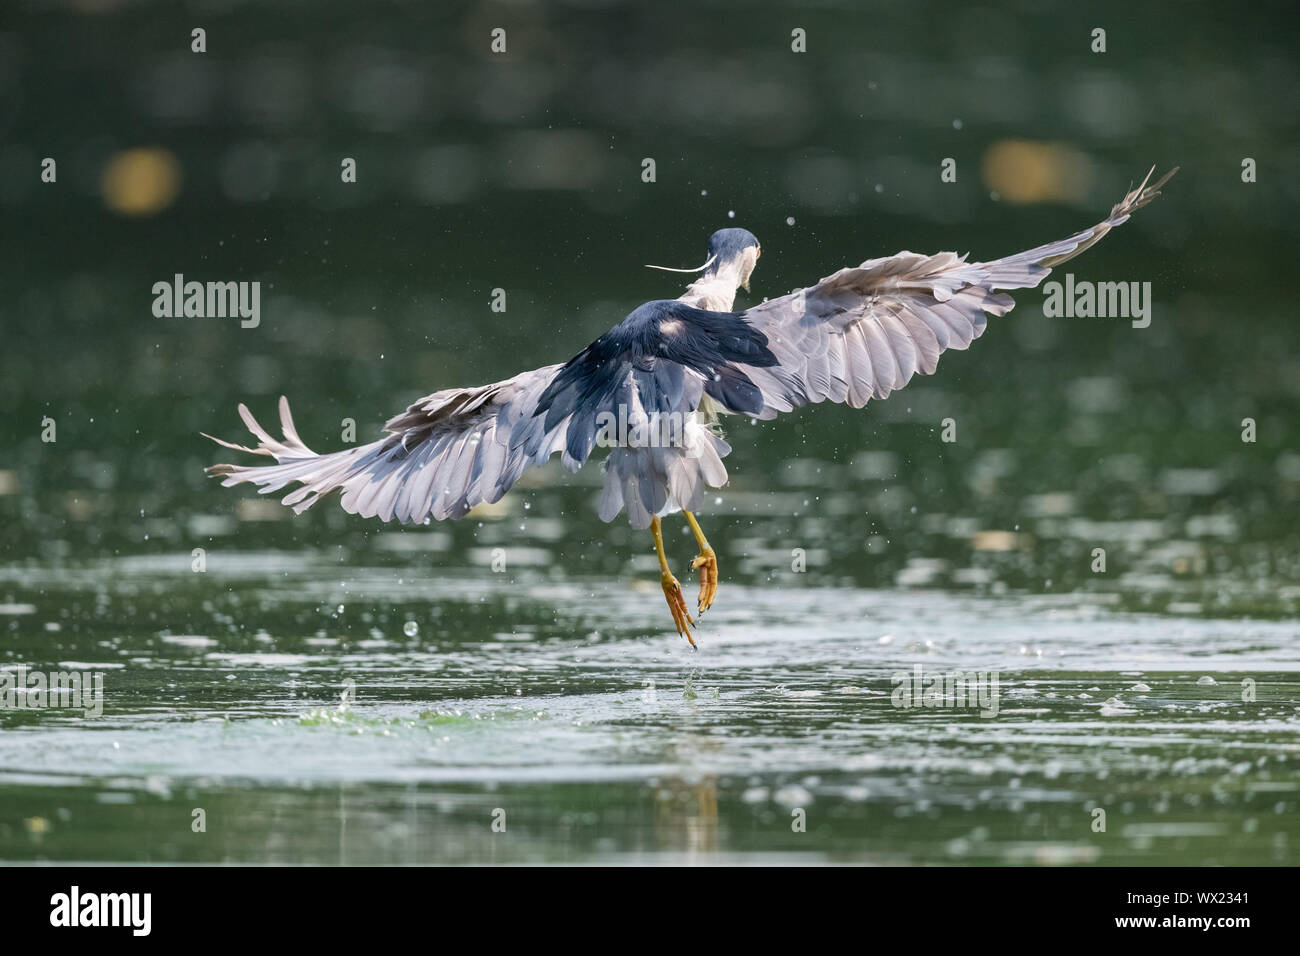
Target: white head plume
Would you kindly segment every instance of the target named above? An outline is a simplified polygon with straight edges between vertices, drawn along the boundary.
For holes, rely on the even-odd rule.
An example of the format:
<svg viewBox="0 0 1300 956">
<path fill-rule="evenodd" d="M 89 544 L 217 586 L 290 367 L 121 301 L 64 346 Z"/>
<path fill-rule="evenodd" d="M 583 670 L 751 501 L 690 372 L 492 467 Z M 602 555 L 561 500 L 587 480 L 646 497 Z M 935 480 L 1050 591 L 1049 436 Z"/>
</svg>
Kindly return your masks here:
<svg viewBox="0 0 1300 956">
<path fill-rule="evenodd" d="M 691 273 L 703 271 L 711 265 L 718 256 L 711 256 L 701 267 L 683 269 L 647 264 L 644 267 L 666 271 L 682 273 Z"/>
</svg>

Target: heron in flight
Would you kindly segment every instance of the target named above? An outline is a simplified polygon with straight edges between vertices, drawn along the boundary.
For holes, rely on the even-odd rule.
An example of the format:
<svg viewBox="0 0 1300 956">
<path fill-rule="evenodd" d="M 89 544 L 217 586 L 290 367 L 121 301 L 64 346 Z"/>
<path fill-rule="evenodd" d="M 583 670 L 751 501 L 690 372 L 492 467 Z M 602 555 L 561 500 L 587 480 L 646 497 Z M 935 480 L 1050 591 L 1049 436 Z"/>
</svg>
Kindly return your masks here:
<svg viewBox="0 0 1300 956">
<path fill-rule="evenodd" d="M 698 615 L 713 605 L 718 588 L 718 560 L 696 517 L 709 487 L 719 488 L 729 479 L 722 460 L 731 452 L 718 424 L 726 414 L 767 420 L 806 404 L 831 401 L 859 408 L 902 387 L 916 374 L 932 374 L 945 349 L 966 349 L 984 330 L 988 315 L 1004 316 L 1015 304 L 1005 290 L 1037 287 L 1051 269 L 1081 253 L 1157 196 L 1177 167 L 1149 186 L 1153 170 L 1096 225 L 1065 239 L 992 261 L 972 262 L 949 251 L 927 256 L 906 251 L 836 271 L 813 286 L 733 312 L 736 290 L 747 287 L 761 253 L 760 241 L 746 229 L 728 228 L 712 234 L 704 266 L 681 271 L 700 274 L 677 299 L 646 302 L 569 360 L 484 386 L 443 389 L 423 398 L 386 423 L 384 437 L 365 445 L 323 455 L 308 449 L 296 431 L 285 397 L 278 402 L 283 439 L 273 438 L 241 403 L 238 412 L 259 443 L 254 449 L 212 438 L 226 448 L 276 458 L 275 466 L 217 464 L 205 469 L 229 486 L 248 481 L 268 494 L 298 484 L 282 501 L 300 513 L 337 489 L 346 512 L 406 523 L 463 518 L 475 505 L 499 501 L 525 470 L 560 452 L 565 469 L 579 470 L 598 445 L 608 448 L 598 514 L 607 523 L 625 509 L 632 527 L 650 530 L 657 553 L 663 590 L 678 633 L 695 646 L 692 615 L 665 553 L 660 520 L 681 511 L 699 546 L 689 568 L 699 573 Z"/>
</svg>

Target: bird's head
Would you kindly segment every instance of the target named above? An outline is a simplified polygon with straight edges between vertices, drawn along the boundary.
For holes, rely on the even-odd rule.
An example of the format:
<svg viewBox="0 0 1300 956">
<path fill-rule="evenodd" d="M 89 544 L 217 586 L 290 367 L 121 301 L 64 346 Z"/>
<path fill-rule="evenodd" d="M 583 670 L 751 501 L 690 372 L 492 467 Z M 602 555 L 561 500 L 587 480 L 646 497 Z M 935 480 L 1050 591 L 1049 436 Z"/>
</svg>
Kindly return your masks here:
<svg viewBox="0 0 1300 956">
<path fill-rule="evenodd" d="M 761 252 L 759 241 L 751 232 L 742 228 L 728 228 L 716 231 L 709 239 L 709 262 L 704 271 L 706 275 L 735 276 L 737 286 L 749 291 L 749 281 Z"/>
<path fill-rule="evenodd" d="M 716 232 L 710 237 L 707 259 L 703 266 L 690 269 L 679 269 L 652 265 L 647 267 L 675 272 L 702 272 L 704 278 L 721 278 L 749 292 L 749 281 L 761 252 L 759 241 L 750 231 L 740 228 L 726 228 Z"/>
</svg>

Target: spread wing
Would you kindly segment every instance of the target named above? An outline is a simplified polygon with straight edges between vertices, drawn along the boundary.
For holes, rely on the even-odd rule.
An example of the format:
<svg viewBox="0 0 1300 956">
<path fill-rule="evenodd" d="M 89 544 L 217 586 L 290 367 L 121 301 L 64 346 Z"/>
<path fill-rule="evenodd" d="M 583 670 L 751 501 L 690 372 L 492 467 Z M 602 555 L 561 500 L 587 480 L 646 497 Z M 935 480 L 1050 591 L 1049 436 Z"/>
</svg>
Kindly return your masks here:
<svg viewBox="0 0 1300 956">
<path fill-rule="evenodd" d="M 407 523 L 464 516 L 477 503 L 498 501 L 530 465 L 542 463 L 562 447 L 569 420 L 563 415 L 549 426 L 535 413 L 539 398 L 562 366 L 554 364 L 485 386 L 443 390 L 422 398 L 385 424 L 386 437 L 372 443 L 322 456 L 306 446 L 297 433 L 285 397 L 278 404 L 284 440 L 276 440 L 262 428 L 245 405 L 239 405 L 240 416 L 259 443 L 254 449 L 212 438 L 227 448 L 276 458 L 278 465 L 262 466 L 214 465 L 205 470 L 211 475 L 224 477 L 224 486 L 248 482 L 259 486 L 262 494 L 273 493 L 293 483 L 300 485 L 281 501 L 300 513 L 337 489 L 344 509 L 350 513 Z"/>
<path fill-rule="evenodd" d="M 1000 290 L 1036 287 L 1054 267 L 1086 250 L 1158 195 L 1177 167 L 1149 186 L 1150 175 L 1115 205 L 1107 219 L 1068 238 L 994 261 L 970 263 L 952 252 L 929 256 L 906 252 L 840 270 L 814 286 L 761 304 L 740 315 L 764 336 L 777 364 L 767 367 L 743 366 L 743 371 L 763 394 L 763 408 L 753 417 L 769 419 L 805 404 L 829 401 L 861 407 L 871 398 L 882 399 L 908 383 L 914 374 L 933 374 L 942 351 L 967 348 L 984 330 L 988 315 L 1003 315 L 1014 307 L 1013 299 Z"/>
</svg>

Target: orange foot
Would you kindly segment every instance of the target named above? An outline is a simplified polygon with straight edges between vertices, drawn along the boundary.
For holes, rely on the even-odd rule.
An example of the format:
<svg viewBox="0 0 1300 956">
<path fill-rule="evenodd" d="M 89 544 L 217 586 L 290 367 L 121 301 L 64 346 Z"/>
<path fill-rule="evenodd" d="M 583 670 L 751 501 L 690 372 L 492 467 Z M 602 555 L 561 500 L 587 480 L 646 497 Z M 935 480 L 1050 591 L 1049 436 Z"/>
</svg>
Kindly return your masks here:
<svg viewBox="0 0 1300 956">
<path fill-rule="evenodd" d="M 689 628 L 696 623 L 689 614 L 681 587 L 676 578 L 669 571 L 664 571 L 661 576 L 661 584 L 679 636 L 685 636 L 693 648 L 696 646 Z"/>
<path fill-rule="evenodd" d="M 712 606 L 718 589 L 718 567 L 715 553 L 711 547 L 705 544 L 701 553 L 694 558 L 689 567 L 693 570 L 698 570 L 700 585 L 698 600 L 698 611 L 701 616 Z"/>
</svg>

